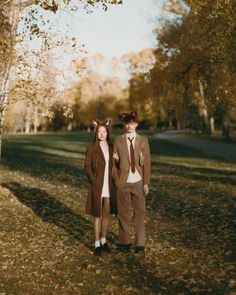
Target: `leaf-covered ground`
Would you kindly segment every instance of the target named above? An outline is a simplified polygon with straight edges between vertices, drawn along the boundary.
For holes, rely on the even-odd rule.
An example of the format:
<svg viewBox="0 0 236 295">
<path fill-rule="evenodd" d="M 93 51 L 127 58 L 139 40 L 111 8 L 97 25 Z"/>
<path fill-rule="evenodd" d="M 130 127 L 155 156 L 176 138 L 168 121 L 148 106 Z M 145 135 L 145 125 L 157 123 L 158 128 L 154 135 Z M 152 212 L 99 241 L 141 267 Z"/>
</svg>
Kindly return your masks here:
<svg viewBox="0 0 236 295">
<path fill-rule="evenodd" d="M 99 258 L 93 256 L 93 243 L 92 218 L 84 214 L 87 181 L 83 171 L 84 153 L 92 135 L 76 134 L 55 134 L 28 136 L 8 136 L 4 137 L 3 156 L 0 166 L 0 253 L 0 294 L 22 294 L 26 295 L 51 294 L 185 294 L 236 294 L 236 188 L 236 164 L 208 157 L 195 150 L 162 140 L 158 140 L 150 135 L 150 140 L 152 155 L 152 184 L 150 194 L 147 198 L 147 206 L 146 227 L 147 237 L 145 254 L 118 253 L 115 248 L 115 241 L 117 233 L 117 218 L 112 216 L 110 222 L 108 239 L 114 251 Z"/>
</svg>

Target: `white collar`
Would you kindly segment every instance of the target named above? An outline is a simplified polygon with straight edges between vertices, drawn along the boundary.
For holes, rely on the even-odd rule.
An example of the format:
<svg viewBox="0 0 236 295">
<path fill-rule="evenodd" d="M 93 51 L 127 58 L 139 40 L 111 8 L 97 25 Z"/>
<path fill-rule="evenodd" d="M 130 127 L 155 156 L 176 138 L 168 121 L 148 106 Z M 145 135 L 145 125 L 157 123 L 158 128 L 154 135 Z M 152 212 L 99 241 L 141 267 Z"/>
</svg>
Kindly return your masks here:
<svg viewBox="0 0 236 295">
<path fill-rule="evenodd" d="M 126 138 L 134 138 L 135 140 L 136 136 L 136 132 L 131 132 L 133 133 L 126 133 Z"/>
</svg>

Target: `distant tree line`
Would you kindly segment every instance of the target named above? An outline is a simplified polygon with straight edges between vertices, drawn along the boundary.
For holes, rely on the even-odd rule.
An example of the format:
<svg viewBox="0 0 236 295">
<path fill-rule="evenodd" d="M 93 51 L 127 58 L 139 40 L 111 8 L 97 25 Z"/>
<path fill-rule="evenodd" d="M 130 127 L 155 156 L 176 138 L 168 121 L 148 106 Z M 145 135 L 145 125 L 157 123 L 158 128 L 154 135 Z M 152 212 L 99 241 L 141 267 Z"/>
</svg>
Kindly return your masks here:
<svg viewBox="0 0 236 295">
<path fill-rule="evenodd" d="M 103 56 L 99 55 L 93 57 L 93 66 L 90 59 L 83 63 L 78 62 L 75 66 L 85 73 L 71 87 L 60 92 L 57 91 L 54 66 L 49 54 L 51 49 L 46 38 L 41 52 L 27 53 L 35 55 L 34 62 L 34 70 L 26 64 L 30 61 L 22 54 L 17 55 L 18 60 L 17 65 L 21 74 L 10 81 L 8 88 L 8 98 L 10 102 L 5 120 L 5 131 L 14 132 L 29 132 L 67 130 L 90 130 L 91 119 L 111 117 L 116 128 L 122 127 L 118 117 L 120 112 L 129 109 L 136 109 L 139 114 L 141 129 L 175 129 L 188 128 L 202 134 L 211 135 L 215 129 L 220 130 L 223 137 L 229 139 L 234 133 L 236 129 L 236 20 L 236 6 L 233 0 L 202 1 L 198 0 L 170 0 L 164 2 L 163 10 L 167 12 L 156 30 L 157 45 L 155 49 L 145 49 L 140 52 L 127 54 L 113 61 L 114 73 L 121 67 L 125 68 L 129 76 L 128 84 L 124 84 L 117 76 L 105 77 L 95 71 L 103 61 Z M 11 57 L 11 45 L 7 56 Z M 8 36 L 7 28 L 3 33 Z M 3 60 L 8 64 L 7 59 Z"/>
</svg>

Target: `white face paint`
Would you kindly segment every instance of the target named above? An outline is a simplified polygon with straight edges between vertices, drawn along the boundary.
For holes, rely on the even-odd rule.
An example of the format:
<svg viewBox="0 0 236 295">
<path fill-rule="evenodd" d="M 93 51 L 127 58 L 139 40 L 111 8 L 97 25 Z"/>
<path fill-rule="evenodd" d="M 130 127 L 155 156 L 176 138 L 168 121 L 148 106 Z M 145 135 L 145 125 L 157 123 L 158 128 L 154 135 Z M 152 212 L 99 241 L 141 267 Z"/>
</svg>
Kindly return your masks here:
<svg viewBox="0 0 236 295">
<path fill-rule="evenodd" d="M 105 141 L 107 138 L 107 131 L 105 127 L 104 126 L 100 126 L 98 129 L 97 135 L 98 139 L 98 140 L 103 141 Z"/>
</svg>

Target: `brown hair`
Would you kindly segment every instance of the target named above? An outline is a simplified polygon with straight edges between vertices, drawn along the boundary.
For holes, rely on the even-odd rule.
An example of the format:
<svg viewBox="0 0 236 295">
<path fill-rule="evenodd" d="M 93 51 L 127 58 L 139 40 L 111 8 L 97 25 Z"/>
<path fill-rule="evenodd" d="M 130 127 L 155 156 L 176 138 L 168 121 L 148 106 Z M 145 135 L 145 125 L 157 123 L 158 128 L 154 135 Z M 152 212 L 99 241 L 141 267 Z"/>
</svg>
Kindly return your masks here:
<svg viewBox="0 0 236 295">
<path fill-rule="evenodd" d="M 96 119 L 96 120 L 93 121 L 93 125 L 95 129 L 94 142 L 97 143 L 98 143 L 98 133 L 99 127 L 103 126 L 106 129 L 107 133 L 107 142 L 110 146 L 111 145 L 110 134 L 111 120 L 109 119 L 105 119 L 107 120 L 101 121 Z"/>
</svg>

